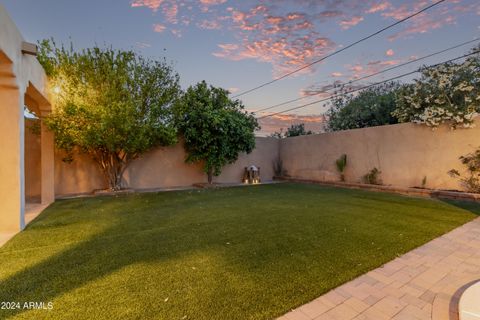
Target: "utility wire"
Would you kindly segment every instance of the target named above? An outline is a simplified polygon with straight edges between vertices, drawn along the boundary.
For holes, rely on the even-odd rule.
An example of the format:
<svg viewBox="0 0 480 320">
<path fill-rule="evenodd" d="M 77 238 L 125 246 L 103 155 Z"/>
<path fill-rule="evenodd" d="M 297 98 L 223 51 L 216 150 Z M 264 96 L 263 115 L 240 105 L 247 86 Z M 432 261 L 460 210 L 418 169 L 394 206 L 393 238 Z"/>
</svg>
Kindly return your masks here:
<svg viewBox="0 0 480 320">
<path fill-rule="evenodd" d="M 269 85 L 281 80 L 289 76 L 299 72 L 326 59 L 344 51 L 356 45 L 373 37 L 406 21 L 446 1 L 447 0 L 440 0 L 426 7 L 421 10 L 410 15 L 400 20 L 377 31 L 354 42 L 321 58 L 316 60 L 301 67 L 272 80 L 240 93 L 231 98 L 236 98 L 252 92 Z"/>
<path fill-rule="evenodd" d="M 417 73 L 424 69 L 428 69 L 444 64 L 458 60 L 475 54 L 480 53 L 480 50 L 477 50 L 465 55 L 439 63 L 422 68 L 388 79 L 359 88 L 352 90 L 346 93 L 351 93 L 356 92 L 376 86 L 387 82 L 402 78 L 403 77 Z M 302 105 L 292 108 L 260 117 L 256 119 L 261 119 L 274 116 L 276 115 L 310 106 L 318 103 L 327 101 L 337 97 L 343 96 L 345 93 L 340 94 L 332 95 L 326 98 L 318 100 Z"/>
<path fill-rule="evenodd" d="M 343 85 L 349 85 L 356 82 L 382 74 L 395 69 L 417 62 L 449 51 L 458 48 L 476 41 L 480 40 L 480 38 L 475 38 L 475 39 L 465 42 L 434 53 L 429 54 L 413 60 L 385 69 L 353 80 L 343 83 Z M 322 93 L 326 93 L 334 88 L 328 89 L 316 94 L 304 96 L 284 102 L 277 104 L 261 109 L 251 112 L 256 113 L 272 109 L 281 106 L 302 100 L 303 100 Z"/>
</svg>

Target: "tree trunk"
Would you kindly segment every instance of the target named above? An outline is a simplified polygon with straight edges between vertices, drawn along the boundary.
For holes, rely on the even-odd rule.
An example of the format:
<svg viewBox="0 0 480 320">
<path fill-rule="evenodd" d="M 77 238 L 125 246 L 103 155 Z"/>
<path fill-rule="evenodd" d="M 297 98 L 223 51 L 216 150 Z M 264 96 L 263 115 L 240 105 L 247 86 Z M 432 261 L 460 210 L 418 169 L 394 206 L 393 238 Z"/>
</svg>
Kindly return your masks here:
<svg viewBox="0 0 480 320">
<path fill-rule="evenodd" d="M 122 189 L 123 174 L 129 162 L 124 160 L 128 158 L 121 158 L 117 153 L 107 152 L 103 152 L 99 151 L 95 158 L 101 169 L 104 175 L 109 190 L 113 191 L 117 191 Z"/>
<path fill-rule="evenodd" d="M 208 184 L 212 184 L 213 180 L 213 170 L 214 169 L 210 168 L 209 167 L 207 175 L 208 179 Z"/>
</svg>

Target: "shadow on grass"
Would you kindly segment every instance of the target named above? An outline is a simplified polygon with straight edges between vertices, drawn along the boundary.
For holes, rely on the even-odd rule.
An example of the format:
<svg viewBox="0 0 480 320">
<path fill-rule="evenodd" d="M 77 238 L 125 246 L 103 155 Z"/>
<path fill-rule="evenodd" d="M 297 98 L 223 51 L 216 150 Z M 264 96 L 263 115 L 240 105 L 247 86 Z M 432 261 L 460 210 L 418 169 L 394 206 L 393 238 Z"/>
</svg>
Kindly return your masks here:
<svg viewBox="0 0 480 320">
<path fill-rule="evenodd" d="M 192 284 L 182 277 L 165 275 L 166 285 L 174 286 L 167 281 L 185 282 L 186 291 L 196 285 L 203 296 L 193 302 L 186 297 L 183 303 L 204 302 L 203 311 L 212 314 L 196 314 L 198 319 L 222 319 L 230 316 L 214 313 L 226 307 L 223 303 L 230 303 L 231 319 L 240 319 L 247 312 L 266 312 L 254 315 L 259 319 L 272 318 L 272 312 L 293 307 L 292 303 L 304 302 L 316 295 L 394 257 L 404 249 L 391 230 L 404 235 L 403 226 L 420 224 L 419 229 L 412 228 L 411 248 L 422 244 L 430 237 L 422 234 L 423 221 L 435 224 L 436 208 L 432 208 L 420 220 L 414 219 L 412 207 L 420 200 L 379 194 L 312 187 L 300 188 L 294 185 L 274 186 L 277 193 L 260 193 L 272 188 L 212 191 L 190 198 L 187 193 L 163 198 L 159 195 L 141 196 L 143 200 L 156 200 L 155 205 L 132 202 L 129 207 L 121 202 L 117 205 L 120 209 L 109 217 L 113 221 L 106 228 L 90 238 L 0 281 L 0 301 L 52 301 L 59 296 L 106 277 L 127 266 L 139 263 L 161 262 L 177 264 L 176 259 L 196 253 L 206 257 L 213 251 L 228 262 L 227 268 L 215 266 L 205 271 L 209 277 Z M 448 204 L 480 215 L 480 207 L 477 203 L 443 200 Z M 436 230 L 440 233 L 468 218 L 441 222 Z M 0 318 L 19 315 L 28 310 L 0 310 Z M 233 246 L 236 240 L 241 246 L 226 251 L 219 246 L 230 237 Z M 62 220 L 52 210 L 36 222 Z M 390 207 L 404 204 L 403 209 L 406 222 L 395 218 L 397 212 Z M 158 265 L 158 273 L 169 273 L 178 266 Z M 104 204 L 101 200 L 93 199 L 86 211 Z M 78 207 L 68 208 L 72 212 L 84 206 L 79 200 Z M 254 282 L 252 287 L 245 287 L 244 282 Z M 272 194 L 282 198 L 271 202 Z M 150 299 L 156 304 L 158 297 L 145 297 Z M 251 190 L 259 190 L 253 199 Z M 226 280 L 233 280 L 232 289 Z M 256 211 L 256 207 L 262 207 L 261 213 Z M 75 219 L 77 215 L 73 215 L 67 219 Z M 96 219 L 94 214 L 87 219 Z M 162 210 L 169 213 L 158 214 Z"/>
<path fill-rule="evenodd" d="M 478 216 L 480 216 L 480 205 L 478 202 L 472 201 L 466 201 L 454 200 L 444 199 L 436 198 L 439 200 L 450 205 L 457 207 L 470 212 Z"/>
<path fill-rule="evenodd" d="M 0 301 L 10 301 L 22 303 L 32 301 L 42 301 L 46 303 L 63 294 L 79 288 L 88 283 L 104 277 L 126 266 L 137 263 L 170 260 L 200 249 L 209 244 L 204 242 L 198 242 L 196 247 L 191 241 L 180 241 L 169 235 L 187 235 L 191 233 L 191 226 L 187 225 L 182 228 L 169 228 L 169 232 L 162 232 L 157 229 L 139 231 L 132 234 L 125 235 L 125 225 L 117 224 L 90 238 L 86 241 L 78 243 L 64 251 L 49 258 L 33 266 L 19 272 L 0 282 Z M 21 309 L 13 310 L 0 310 L 0 318 L 5 318 L 17 315 L 29 310 Z M 143 219 L 140 215 L 137 219 Z"/>
</svg>

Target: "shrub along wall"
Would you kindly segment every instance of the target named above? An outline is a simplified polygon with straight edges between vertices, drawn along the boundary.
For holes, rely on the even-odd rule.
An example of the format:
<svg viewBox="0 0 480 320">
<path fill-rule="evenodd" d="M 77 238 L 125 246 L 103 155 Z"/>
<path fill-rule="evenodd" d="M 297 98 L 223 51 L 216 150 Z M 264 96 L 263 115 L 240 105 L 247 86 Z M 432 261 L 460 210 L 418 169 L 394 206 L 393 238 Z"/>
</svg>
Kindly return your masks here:
<svg viewBox="0 0 480 320">
<path fill-rule="evenodd" d="M 339 174 L 335 166 L 335 161 L 343 154 L 347 154 L 347 164 L 345 172 L 345 178 L 347 182 L 361 182 L 364 175 L 375 167 L 381 171 L 380 178 L 385 185 L 391 185 L 401 187 L 422 187 L 422 181 L 426 176 L 426 187 L 437 189 L 462 189 L 458 181 L 447 174 L 448 170 L 455 168 L 464 173 L 464 169 L 458 158 L 473 151 L 480 146 L 480 128 L 451 130 L 447 126 L 443 126 L 434 131 L 423 125 L 407 123 L 399 124 L 342 131 L 283 139 L 280 144 L 280 155 L 287 175 L 293 178 L 323 181 L 339 181 Z M 480 124 L 478 117 L 476 125 Z"/>
</svg>

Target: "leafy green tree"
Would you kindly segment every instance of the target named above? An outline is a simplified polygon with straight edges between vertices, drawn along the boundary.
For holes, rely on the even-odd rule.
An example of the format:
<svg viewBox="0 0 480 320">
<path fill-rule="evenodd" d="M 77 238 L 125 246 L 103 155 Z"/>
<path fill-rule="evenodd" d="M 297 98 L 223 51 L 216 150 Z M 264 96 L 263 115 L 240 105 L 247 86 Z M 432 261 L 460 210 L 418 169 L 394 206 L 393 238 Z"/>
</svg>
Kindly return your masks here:
<svg viewBox="0 0 480 320">
<path fill-rule="evenodd" d="M 194 86 L 189 87 L 176 106 L 176 123 L 185 140 L 185 149 L 187 153 L 186 163 L 204 162 L 204 170 L 208 177 L 208 182 L 212 184 L 213 176 L 217 176 L 221 173 L 222 167 L 237 160 L 240 152 L 250 153 L 255 148 L 255 140 L 254 131 L 259 128 L 256 118 L 251 114 L 243 110 L 245 106 L 238 100 L 231 100 L 228 96 L 228 91 L 208 85 L 204 80 Z"/>
<path fill-rule="evenodd" d="M 399 92 L 397 100 L 397 107 L 393 114 L 401 122 L 411 122 L 423 124 L 434 128 L 444 123 L 448 123 L 452 129 L 459 128 L 471 128 L 474 124 L 474 119 L 480 111 L 480 46 L 470 51 L 474 54 L 461 63 L 447 63 L 432 67 L 423 68 L 421 79 L 416 79 L 413 84 L 406 86 Z"/>
<path fill-rule="evenodd" d="M 292 137 L 305 135 L 309 135 L 313 134 L 313 132 L 309 130 L 305 130 L 305 127 L 304 123 L 299 123 L 301 124 L 294 124 L 292 125 L 288 128 L 287 129 L 285 133 L 285 137 Z"/>
<path fill-rule="evenodd" d="M 73 151 L 79 151 L 90 155 L 101 169 L 109 188 L 114 191 L 122 188 L 122 178 L 125 170 L 132 161 L 155 146 L 175 144 L 177 140 L 177 134 L 172 121 L 171 107 L 180 95 L 179 77 L 165 61 L 157 61 L 145 59 L 131 51 L 119 51 L 108 48 L 97 47 L 76 51 L 71 47 L 57 46 L 53 40 L 42 42 L 38 58 L 47 73 L 54 97 L 53 101 L 55 108 L 51 115 L 44 119 L 47 125 L 54 133 L 57 147 L 67 152 L 66 160 L 72 161 Z"/>
<path fill-rule="evenodd" d="M 283 131 L 283 127 L 279 132 L 275 132 L 270 135 L 270 137 L 279 138 L 279 139 L 283 138 L 299 136 L 306 135 L 310 135 L 314 133 L 310 130 L 305 130 L 305 126 L 303 122 L 299 124 L 294 124 L 289 127 L 284 133 Z"/>
<path fill-rule="evenodd" d="M 396 107 L 396 93 L 401 86 L 396 82 L 390 82 L 384 84 L 366 89 L 356 95 L 346 93 L 342 94 L 342 89 L 337 93 L 337 97 L 332 100 L 331 105 L 327 113 L 328 120 L 327 129 L 330 131 L 335 131 L 392 124 L 399 123 L 392 113 Z"/>
</svg>

